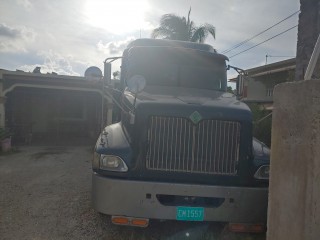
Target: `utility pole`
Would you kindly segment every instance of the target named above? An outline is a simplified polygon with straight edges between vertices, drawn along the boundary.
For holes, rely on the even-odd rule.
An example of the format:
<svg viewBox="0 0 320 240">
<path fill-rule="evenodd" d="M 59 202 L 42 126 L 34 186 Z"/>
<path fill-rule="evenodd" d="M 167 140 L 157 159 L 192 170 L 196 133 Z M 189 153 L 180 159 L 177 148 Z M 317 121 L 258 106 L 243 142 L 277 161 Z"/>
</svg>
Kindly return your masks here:
<svg viewBox="0 0 320 240">
<path fill-rule="evenodd" d="M 277 58 L 292 58 L 296 56 L 278 56 L 268 55 L 267 53 L 266 58 L 265 66 L 266 65 L 267 65 L 268 56 L 270 59 L 270 57 Z"/>
</svg>

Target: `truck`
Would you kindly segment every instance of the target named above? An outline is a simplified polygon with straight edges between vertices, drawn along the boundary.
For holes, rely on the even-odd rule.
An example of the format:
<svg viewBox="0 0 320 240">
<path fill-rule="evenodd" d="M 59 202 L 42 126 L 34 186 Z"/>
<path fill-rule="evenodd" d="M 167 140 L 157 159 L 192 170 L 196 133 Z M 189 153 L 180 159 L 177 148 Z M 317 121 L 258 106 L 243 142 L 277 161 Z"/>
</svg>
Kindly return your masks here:
<svg viewBox="0 0 320 240">
<path fill-rule="evenodd" d="M 263 144 L 252 137 L 252 114 L 248 106 L 237 99 L 235 95 L 227 92 L 227 57 L 218 53 L 211 45 L 180 41 L 153 39 L 137 39 L 130 43 L 124 51 L 121 60 L 121 77 L 118 89 L 107 90 L 112 95 L 119 112 L 119 121 L 105 127 L 97 140 L 92 163 L 92 198 L 93 206 L 96 211 L 111 216 L 113 224 L 147 227 L 151 219 L 186 221 L 215 221 L 228 223 L 231 230 L 242 232 L 264 231 L 267 217 L 269 166 L 269 149 Z M 110 75 L 110 63 L 105 69 L 105 75 Z"/>
</svg>

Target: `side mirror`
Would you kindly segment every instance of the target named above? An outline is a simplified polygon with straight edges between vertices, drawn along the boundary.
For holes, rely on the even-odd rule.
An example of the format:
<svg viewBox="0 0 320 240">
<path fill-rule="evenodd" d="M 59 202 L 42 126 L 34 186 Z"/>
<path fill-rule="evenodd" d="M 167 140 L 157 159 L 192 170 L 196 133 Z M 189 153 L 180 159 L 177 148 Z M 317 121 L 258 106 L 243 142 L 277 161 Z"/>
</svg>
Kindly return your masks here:
<svg viewBox="0 0 320 240">
<path fill-rule="evenodd" d="M 236 93 L 238 99 L 241 99 L 243 97 L 244 91 L 244 76 L 241 74 L 239 74 L 237 78 L 236 85 L 236 91 L 237 95 Z"/>
<path fill-rule="evenodd" d="M 139 75 L 135 75 L 128 80 L 127 79 L 127 84 L 129 91 L 136 95 L 141 92 L 145 88 L 146 84 L 146 80 L 143 76 Z"/>
</svg>

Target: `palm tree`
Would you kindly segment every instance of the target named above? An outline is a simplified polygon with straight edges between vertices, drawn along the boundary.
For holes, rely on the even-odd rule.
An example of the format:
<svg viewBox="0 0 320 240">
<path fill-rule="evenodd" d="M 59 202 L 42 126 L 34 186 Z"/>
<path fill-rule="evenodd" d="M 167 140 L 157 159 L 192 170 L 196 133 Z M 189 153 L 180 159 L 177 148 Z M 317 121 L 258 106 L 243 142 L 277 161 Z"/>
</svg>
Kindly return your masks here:
<svg viewBox="0 0 320 240">
<path fill-rule="evenodd" d="M 215 28 L 213 25 L 205 23 L 199 27 L 195 26 L 194 22 L 190 20 L 191 8 L 189 9 L 187 20 L 185 17 L 181 17 L 174 14 L 166 14 L 161 17 L 160 22 L 160 27 L 154 29 L 151 35 L 152 38 L 161 38 L 173 40 L 189 41 L 203 43 L 208 35 L 209 34 L 215 38 Z"/>
</svg>

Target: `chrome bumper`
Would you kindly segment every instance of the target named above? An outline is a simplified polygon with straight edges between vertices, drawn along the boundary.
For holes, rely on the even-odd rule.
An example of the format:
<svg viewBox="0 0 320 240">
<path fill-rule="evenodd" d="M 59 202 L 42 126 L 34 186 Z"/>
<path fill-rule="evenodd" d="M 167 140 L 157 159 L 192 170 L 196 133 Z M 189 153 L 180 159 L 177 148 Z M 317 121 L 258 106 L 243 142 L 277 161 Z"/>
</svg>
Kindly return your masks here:
<svg viewBox="0 0 320 240">
<path fill-rule="evenodd" d="M 204 208 L 204 221 L 214 221 L 244 223 L 266 223 L 267 216 L 268 194 L 268 188 L 230 187 L 205 185 L 172 183 L 138 181 L 115 179 L 106 177 L 93 173 L 92 178 L 92 196 L 93 206 L 96 211 L 110 215 L 118 215 L 154 219 L 167 219 L 176 220 L 176 206 L 166 206 L 161 204 L 156 197 L 157 194 L 203 197 L 208 197 L 225 198 L 225 201 L 218 208 Z"/>
</svg>

